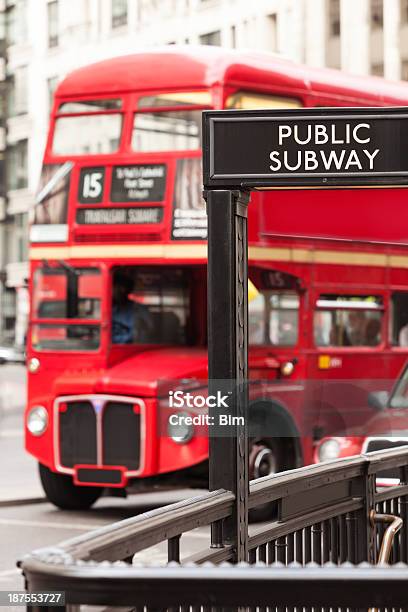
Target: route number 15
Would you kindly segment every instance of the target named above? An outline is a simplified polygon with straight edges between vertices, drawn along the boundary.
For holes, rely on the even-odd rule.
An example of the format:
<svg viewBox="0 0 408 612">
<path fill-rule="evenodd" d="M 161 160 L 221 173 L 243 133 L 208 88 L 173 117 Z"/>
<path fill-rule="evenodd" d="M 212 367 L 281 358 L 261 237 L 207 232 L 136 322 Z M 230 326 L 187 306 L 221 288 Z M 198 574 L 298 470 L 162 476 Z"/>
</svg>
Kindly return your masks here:
<svg viewBox="0 0 408 612">
<path fill-rule="evenodd" d="M 78 199 L 80 203 L 98 203 L 102 202 L 105 170 L 104 168 L 97 168 L 82 168 L 80 174 L 79 188 Z"/>
</svg>

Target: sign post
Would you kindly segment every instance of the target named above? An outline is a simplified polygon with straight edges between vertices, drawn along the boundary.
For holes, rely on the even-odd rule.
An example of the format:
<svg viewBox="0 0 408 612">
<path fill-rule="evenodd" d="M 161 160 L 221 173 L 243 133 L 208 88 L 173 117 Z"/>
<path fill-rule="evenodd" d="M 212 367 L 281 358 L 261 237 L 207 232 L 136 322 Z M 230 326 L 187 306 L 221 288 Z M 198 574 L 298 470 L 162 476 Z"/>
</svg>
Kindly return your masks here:
<svg viewBox="0 0 408 612">
<path fill-rule="evenodd" d="M 217 394 L 220 384 L 229 397 L 229 410 L 232 417 L 244 417 L 245 422 L 229 427 L 226 435 L 217 435 L 219 431 L 209 436 L 210 468 L 209 472 L 210 490 L 224 489 L 232 491 L 239 500 L 232 517 L 224 526 L 222 542 L 216 534 L 212 534 L 212 545 L 216 546 L 225 543 L 235 546 L 234 562 L 247 560 L 248 490 L 248 446 L 246 430 L 247 378 L 247 324 L 248 310 L 247 289 L 248 285 L 247 256 L 247 216 L 248 194 L 239 191 L 221 190 L 211 190 L 206 193 L 208 220 L 208 234 L 211 238 L 208 243 L 208 360 L 209 394 Z M 210 418 L 218 419 L 217 408 L 210 408 Z"/>
<path fill-rule="evenodd" d="M 317 109 L 246 111 L 204 111 L 203 116 L 203 161 L 204 193 L 207 203 L 208 225 L 208 335 L 209 385 L 215 390 L 218 381 L 229 380 L 236 393 L 231 395 L 230 410 L 233 416 L 247 415 L 248 324 L 247 288 L 248 284 L 247 243 L 247 206 L 251 190 L 357 187 L 408 186 L 408 113 L 406 109 L 393 108 Z M 234 515 L 224 526 L 224 530 L 214 529 L 212 546 L 233 545 L 235 552 L 235 562 L 248 561 L 248 449 L 247 418 L 243 426 L 238 418 L 228 437 L 210 435 L 210 490 L 221 488 L 234 492 L 236 501 Z M 362 510 L 361 519 L 363 529 L 369 519 Z M 366 541 L 365 546 L 373 552 L 373 542 Z M 212 408 L 209 415 L 216 417 L 216 408 Z"/>
</svg>

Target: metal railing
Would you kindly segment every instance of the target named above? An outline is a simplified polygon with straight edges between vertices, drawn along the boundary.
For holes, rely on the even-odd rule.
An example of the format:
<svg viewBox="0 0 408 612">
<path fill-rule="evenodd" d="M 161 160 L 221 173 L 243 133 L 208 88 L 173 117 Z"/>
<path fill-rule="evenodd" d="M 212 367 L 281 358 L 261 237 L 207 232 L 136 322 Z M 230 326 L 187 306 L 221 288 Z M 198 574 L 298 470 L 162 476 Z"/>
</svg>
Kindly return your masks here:
<svg viewBox="0 0 408 612">
<path fill-rule="evenodd" d="M 120 606 L 121 612 L 127 609 L 139 612 L 154 612 L 166 610 L 170 612 L 229 612 L 234 610 L 261 612 L 342 612 L 367 611 L 368 606 L 382 611 L 393 612 L 407 610 L 407 566 L 392 566 L 379 568 L 364 566 L 348 567 L 344 566 L 320 568 L 315 566 L 304 567 L 266 567 L 259 564 L 251 565 L 198 567 L 172 566 L 164 568 L 116 568 L 114 573 L 111 568 L 86 566 L 81 569 L 81 578 L 65 576 L 66 598 L 74 607 L 84 602 L 90 605 L 100 606 L 102 601 L 108 608 Z M 59 585 L 59 575 L 55 570 L 53 585 Z"/>
<path fill-rule="evenodd" d="M 344 562 L 376 564 L 387 524 L 371 520 L 373 512 L 402 518 L 402 526 L 389 543 L 389 563 L 408 562 L 408 447 L 298 469 L 253 481 L 250 485 L 249 505 L 252 509 L 274 501 L 276 516 L 267 523 L 249 526 L 248 531 L 249 562 L 258 573 L 253 574 L 239 567 L 189 567 L 188 562 L 220 564 L 234 559 L 234 547 L 223 536 L 223 521 L 234 511 L 235 499 L 231 492 L 217 491 L 125 520 L 65 542 L 57 547 L 37 550 L 21 562 L 28 590 L 65 590 L 68 604 L 110 605 L 170 608 L 181 606 L 258 606 L 299 606 L 292 591 L 300 588 L 302 606 L 310 607 L 404 607 L 404 600 L 389 596 L 389 586 L 382 595 L 377 585 L 389 575 L 390 585 L 401 581 L 400 570 L 350 568 L 341 567 Z M 181 567 L 151 568 L 132 565 L 134 554 L 167 540 L 167 561 L 181 563 Z M 198 527 L 210 526 L 207 546 L 192 557 L 184 553 L 182 536 Z M 377 487 L 378 476 L 391 470 L 401 483 L 391 487 Z M 343 589 L 346 574 L 347 579 L 372 590 L 372 600 L 366 597 L 364 606 L 357 587 Z M 244 582 L 255 596 L 257 580 L 265 590 L 265 598 L 241 597 Z M 308 566 L 311 562 L 322 566 L 328 562 L 337 565 L 339 573 L 326 569 L 318 571 Z M 320 595 L 313 600 L 309 580 L 319 580 Z M 284 600 L 279 598 L 284 586 L 288 597 Z M 164 589 L 169 599 L 159 601 Z M 266 574 L 260 562 L 271 566 Z M 283 574 L 281 565 L 292 566 Z M 224 576 L 226 581 L 222 587 L 219 576 Z M 272 588 L 275 580 L 277 591 Z"/>
</svg>

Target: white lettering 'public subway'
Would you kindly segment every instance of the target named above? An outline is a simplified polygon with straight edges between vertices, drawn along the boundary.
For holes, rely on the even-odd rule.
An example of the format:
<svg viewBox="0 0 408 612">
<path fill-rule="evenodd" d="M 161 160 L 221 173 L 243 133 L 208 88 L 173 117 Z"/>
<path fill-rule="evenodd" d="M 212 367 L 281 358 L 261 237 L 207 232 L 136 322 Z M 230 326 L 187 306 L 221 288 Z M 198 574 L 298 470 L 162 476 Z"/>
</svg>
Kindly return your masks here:
<svg viewBox="0 0 408 612">
<path fill-rule="evenodd" d="M 372 152 L 366 149 L 359 151 L 354 150 L 349 151 L 342 149 L 343 150 L 326 152 L 322 150 L 299 150 L 294 154 L 290 155 L 288 151 L 271 151 L 270 156 L 271 163 L 270 170 L 274 172 L 283 171 L 281 170 L 292 172 L 301 170 L 306 171 L 325 170 L 323 171 L 341 170 L 346 171 L 350 169 L 365 171 L 374 169 L 374 161 L 380 150 L 376 149 Z"/>
<path fill-rule="evenodd" d="M 341 126 L 333 124 L 328 127 L 322 124 L 311 124 L 303 125 L 301 130 L 299 125 L 295 124 L 293 126 L 283 124 L 278 126 L 278 137 L 279 145 L 283 144 L 284 139 L 291 138 L 299 145 L 305 145 L 312 142 L 315 144 L 351 144 L 351 142 L 355 142 L 359 144 L 366 144 L 370 142 L 370 137 L 365 133 L 365 138 L 358 134 L 362 130 L 370 130 L 370 125 L 366 123 L 360 123 L 353 127 L 348 123 Z M 301 131 L 304 138 L 300 137 Z"/>
</svg>

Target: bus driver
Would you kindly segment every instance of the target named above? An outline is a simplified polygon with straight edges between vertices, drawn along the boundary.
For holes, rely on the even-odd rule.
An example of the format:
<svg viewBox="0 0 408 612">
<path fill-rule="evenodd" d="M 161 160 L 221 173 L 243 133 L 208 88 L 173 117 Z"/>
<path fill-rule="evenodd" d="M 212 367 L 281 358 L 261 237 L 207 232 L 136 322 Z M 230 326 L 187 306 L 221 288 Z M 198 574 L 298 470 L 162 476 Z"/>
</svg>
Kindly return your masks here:
<svg viewBox="0 0 408 612">
<path fill-rule="evenodd" d="M 153 329 L 153 324 L 151 314 L 146 306 L 136 301 L 129 298 L 129 294 L 133 291 L 133 280 L 128 276 L 121 274 L 114 274 L 113 291 L 112 320 L 112 342 L 115 344 L 125 344 L 150 342 Z"/>
</svg>

